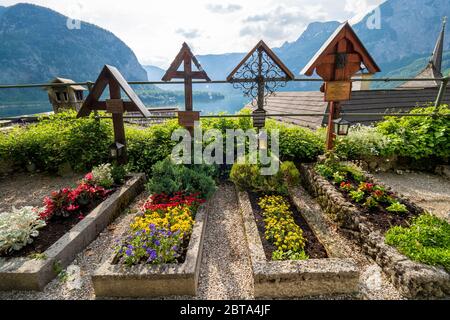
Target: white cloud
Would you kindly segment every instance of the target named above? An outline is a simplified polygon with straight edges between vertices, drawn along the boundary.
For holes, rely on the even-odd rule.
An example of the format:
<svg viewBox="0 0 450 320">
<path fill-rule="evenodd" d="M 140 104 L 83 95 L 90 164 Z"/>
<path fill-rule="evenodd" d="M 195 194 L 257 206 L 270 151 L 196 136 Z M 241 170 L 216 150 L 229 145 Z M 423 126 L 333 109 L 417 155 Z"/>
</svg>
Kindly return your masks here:
<svg viewBox="0 0 450 320">
<path fill-rule="evenodd" d="M 183 41 L 188 40 L 196 54 L 235 52 L 245 52 L 252 48 L 259 39 L 263 38 L 272 46 L 277 46 L 287 41 L 296 40 L 310 21 L 345 20 L 367 9 L 367 5 L 380 3 L 384 0 L 346 0 L 345 7 L 341 1 L 329 0 L 200 0 L 193 1 L 177 0 L 152 1 L 144 0 L 129 0 L 125 2 L 106 0 L 26 0 L 28 2 L 48 7 L 66 15 L 84 20 L 109 30 L 126 42 L 134 51 L 142 63 L 153 63 L 166 68 L 178 52 Z M 0 5 L 11 5 L 22 1 L 0 0 Z M 250 21 L 257 20 L 260 15 L 260 21 Z"/>
</svg>

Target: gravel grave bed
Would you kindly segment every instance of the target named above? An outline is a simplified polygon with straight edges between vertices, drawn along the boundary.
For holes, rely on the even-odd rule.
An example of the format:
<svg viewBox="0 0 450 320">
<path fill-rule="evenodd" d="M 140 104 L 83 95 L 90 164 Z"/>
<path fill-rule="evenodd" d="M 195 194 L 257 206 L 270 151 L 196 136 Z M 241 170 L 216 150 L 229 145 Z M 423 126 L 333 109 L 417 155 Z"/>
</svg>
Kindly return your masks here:
<svg viewBox="0 0 450 320">
<path fill-rule="evenodd" d="M 324 247 L 317 238 L 304 218 L 290 200 L 290 210 L 293 214 L 294 219 L 297 225 L 301 227 L 306 241 L 305 252 L 310 259 L 324 259 L 329 258 Z M 250 201 L 252 206 L 253 212 L 265 253 L 268 261 L 272 261 L 272 254 L 278 249 L 266 239 L 265 234 L 266 229 L 262 210 L 258 203 L 261 196 L 254 193 L 248 193 Z"/>
</svg>

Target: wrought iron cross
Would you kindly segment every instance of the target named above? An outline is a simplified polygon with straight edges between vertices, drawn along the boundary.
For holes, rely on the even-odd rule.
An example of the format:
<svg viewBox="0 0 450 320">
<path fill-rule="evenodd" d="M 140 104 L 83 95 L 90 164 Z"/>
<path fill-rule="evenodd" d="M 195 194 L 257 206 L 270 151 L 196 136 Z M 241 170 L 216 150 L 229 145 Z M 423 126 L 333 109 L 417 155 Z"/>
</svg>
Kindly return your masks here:
<svg viewBox="0 0 450 320">
<path fill-rule="evenodd" d="M 235 89 L 241 89 L 245 96 L 251 98 L 253 105 L 258 108 L 254 112 L 254 125 L 257 129 L 265 127 L 266 112 L 264 109 L 266 102 L 266 98 L 273 94 L 278 88 L 286 86 L 287 82 L 295 78 L 293 74 L 264 42 L 260 41 L 255 48 L 250 51 L 247 55 L 238 65 L 227 78 L 228 82 L 232 83 Z"/>
</svg>

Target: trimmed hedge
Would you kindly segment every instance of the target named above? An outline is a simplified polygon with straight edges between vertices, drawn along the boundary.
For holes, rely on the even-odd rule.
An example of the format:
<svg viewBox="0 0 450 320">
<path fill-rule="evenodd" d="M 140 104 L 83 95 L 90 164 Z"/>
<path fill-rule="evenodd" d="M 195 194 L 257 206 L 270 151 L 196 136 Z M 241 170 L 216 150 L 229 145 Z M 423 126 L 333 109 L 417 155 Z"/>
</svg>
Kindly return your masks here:
<svg viewBox="0 0 450 320">
<path fill-rule="evenodd" d="M 97 122 L 93 117 L 77 120 L 74 111 L 62 114 L 54 115 L 47 119 L 43 119 L 38 123 L 26 127 L 18 126 L 6 134 L 0 134 L 0 158 L 9 160 L 16 166 L 23 168 L 30 164 L 34 164 L 38 170 L 53 172 L 57 172 L 59 167 L 68 162 L 75 171 L 88 171 L 94 166 L 108 161 L 109 147 L 112 140 L 112 132 L 111 123 L 107 121 Z"/>
</svg>

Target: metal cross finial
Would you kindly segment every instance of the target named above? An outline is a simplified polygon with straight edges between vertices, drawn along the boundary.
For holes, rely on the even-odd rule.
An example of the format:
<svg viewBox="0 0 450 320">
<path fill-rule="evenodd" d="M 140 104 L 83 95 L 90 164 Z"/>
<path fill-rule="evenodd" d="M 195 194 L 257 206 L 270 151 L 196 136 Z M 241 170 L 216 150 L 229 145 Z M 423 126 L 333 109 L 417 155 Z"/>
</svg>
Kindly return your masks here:
<svg viewBox="0 0 450 320">
<path fill-rule="evenodd" d="M 443 25 L 444 29 L 447 23 L 448 18 L 449 17 L 445 16 L 443 18 Z"/>
</svg>

